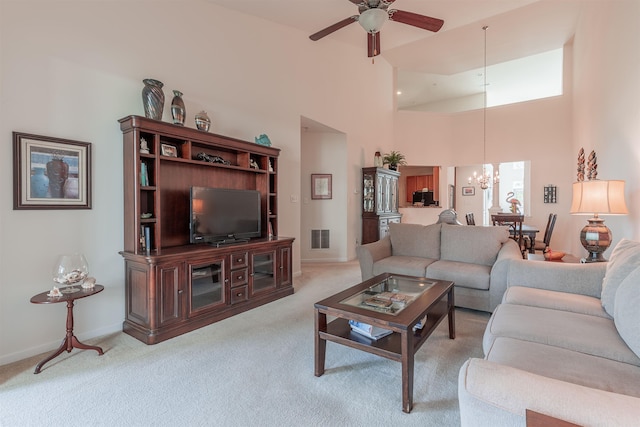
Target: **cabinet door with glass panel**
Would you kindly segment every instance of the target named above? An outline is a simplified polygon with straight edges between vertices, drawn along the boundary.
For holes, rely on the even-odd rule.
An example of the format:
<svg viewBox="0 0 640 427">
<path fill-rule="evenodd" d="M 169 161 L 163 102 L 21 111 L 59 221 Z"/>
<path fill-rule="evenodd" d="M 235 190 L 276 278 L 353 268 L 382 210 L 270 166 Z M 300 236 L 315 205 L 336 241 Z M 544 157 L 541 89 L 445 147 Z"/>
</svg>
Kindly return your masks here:
<svg viewBox="0 0 640 427">
<path fill-rule="evenodd" d="M 226 304 L 227 298 L 227 294 L 226 290 L 228 282 L 226 275 L 226 256 L 210 258 L 205 260 L 193 261 L 188 261 L 189 287 L 189 314 L 197 313 L 202 310 L 206 310 L 212 307 Z"/>
<path fill-rule="evenodd" d="M 264 291 L 276 289 L 276 250 L 270 250 L 262 252 L 256 252 L 251 255 L 250 276 L 250 290 L 252 296 Z"/>
</svg>

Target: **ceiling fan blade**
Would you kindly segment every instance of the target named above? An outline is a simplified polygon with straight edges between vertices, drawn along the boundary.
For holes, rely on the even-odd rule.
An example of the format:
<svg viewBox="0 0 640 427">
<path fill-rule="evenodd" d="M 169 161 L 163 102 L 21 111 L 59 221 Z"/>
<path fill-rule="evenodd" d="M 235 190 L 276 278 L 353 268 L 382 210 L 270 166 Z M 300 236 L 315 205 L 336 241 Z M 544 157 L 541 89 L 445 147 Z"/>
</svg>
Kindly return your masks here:
<svg viewBox="0 0 640 427">
<path fill-rule="evenodd" d="M 439 31 L 444 24 L 443 20 L 409 12 L 393 9 L 388 11 L 390 20 L 403 23 L 434 32 Z"/>
<path fill-rule="evenodd" d="M 358 15 L 353 15 L 328 27 L 313 34 L 309 37 L 311 40 L 316 41 L 344 27 L 358 20 Z"/>
<path fill-rule="evenodd" d="M 381 51 L 380 44 L 380 32 L 374 34 L 370 33 L 367 33 L 368 43 L 368 57 L 374 57 L 380 55 Z"/>
</svg>

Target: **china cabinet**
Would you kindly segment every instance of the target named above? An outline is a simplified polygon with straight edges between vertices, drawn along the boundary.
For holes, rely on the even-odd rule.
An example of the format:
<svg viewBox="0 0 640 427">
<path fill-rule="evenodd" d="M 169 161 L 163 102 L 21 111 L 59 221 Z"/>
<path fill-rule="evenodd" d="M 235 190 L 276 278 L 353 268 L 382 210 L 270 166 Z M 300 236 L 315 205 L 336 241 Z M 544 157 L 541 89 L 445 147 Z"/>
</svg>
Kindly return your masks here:
<svg viewBox="0 0 640 427">
<path fill-rule="evenodd" d="M 365 244 L 376 241 L 384 237 L 388 232 L 389 223 L 399 223 L 401 220 L 401 215 L 398 211 L 398 183 L 400 175 L 399 172 L 377 167 L 368 167 L 362 169 L 362 204 L 363 209 L 362 216 L 362 239 L 361 243 Z"/>
</svg>

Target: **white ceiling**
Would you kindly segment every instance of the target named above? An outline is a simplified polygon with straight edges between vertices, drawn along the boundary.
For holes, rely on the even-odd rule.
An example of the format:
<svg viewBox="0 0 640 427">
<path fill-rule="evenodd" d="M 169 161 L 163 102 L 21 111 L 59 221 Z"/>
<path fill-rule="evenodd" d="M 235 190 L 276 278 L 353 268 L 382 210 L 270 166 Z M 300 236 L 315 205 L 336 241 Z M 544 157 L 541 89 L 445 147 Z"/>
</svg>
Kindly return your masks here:
<svg viewBox="0 0 640 427">
<path fill-rule="evenodd" d="M 403 93 L 398 99 L 399 109 L 443 99 L 471 95 L 479 92 L 476 71 L 484 65 L 484 43 L 482 27 L 487 24 L 487 65 L 495 64 L 560 48 L 572 39 L 582 0 L 397 0 L 389 7 L 443 19 L 446 23 L 437 34 L 393 21 L 386 22 L 381 31 L 381 56 L 398 70 L 398 87 Z M 206 0 L 214 4 L 301 30 L 308 36 L 328 26 L 357 13 L 357 6 L 347 0 Z M 366 57 L 367 42 L 365 30 L 353 23 L 315 42 L 307 39 L 309 43 L 323 43 L 327 38 L 361 47 L 362 56 Z"/>
</svg>

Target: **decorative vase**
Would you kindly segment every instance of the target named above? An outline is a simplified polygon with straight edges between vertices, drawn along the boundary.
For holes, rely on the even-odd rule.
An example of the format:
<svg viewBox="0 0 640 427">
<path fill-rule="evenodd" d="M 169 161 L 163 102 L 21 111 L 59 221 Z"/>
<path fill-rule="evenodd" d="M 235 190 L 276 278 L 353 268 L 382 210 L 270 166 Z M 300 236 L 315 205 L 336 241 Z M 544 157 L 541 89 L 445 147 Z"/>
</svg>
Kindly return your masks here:
<svg viewBox="0 0 640 427">
<path fill-rule="evenodd" d="M 182 98 L 182 93 L 177 90 L 173 90 L 174 96 L 171 105 L 171 112 L 174 124 L 183 126 L 184 124 L 186 111 L 184 102 Z"/>
<path fill-rule="evenodd" d="M 378 151 L 376 151 L 374 157 L 374 166 L 377 167 L 383 167 L 383 159 L 380 152 Z"/>
<path fill-rule="evenodd" d="M 208 131 L 210 127 L 211 121 L 206 111 L 202 111 L 195 115 L 195 121 L 197 129 L 203 131 Z"/>
<path fill-rule="evenodd" d="M 391 164 L 390 162 L 388 169 L 391 170 L 396 171 L 397 169 L 397 164 Z"/>
<path fill-rule="evenodd" d="M 161 120 L 162 116 L 165 98 L 163 91 L 162 92 L 163 83 L 157 80 L 151 79 L 144 79 L 143 82 L 145 85 L 142 91 L 142 97 L 145 116 L 155 120 Z"/>
<path fill-rule="evenodd" d="M 47 175 L 49 179 L 49 193 L 52 198 L 64 198 L 64 186 L 66 181 L 67 181 L 69 169 L 69 165 L 60 158 L 54 158 L 46 164 L 47 171 Z"/>
<path fill-rule="evenodd" d="M 79 199 L 79 183 L 78 178 L 68 178 L 64 186 L 64 198 L 69 199 Z"/>
<path fill-rule="evenodd" d="M 49 180 L 45 173 L 45 169 L 40 167 L 34 169 L 34 173 L 30 179 L 30 198 L 46 198 L 49 186 Z"/>
</svg>

